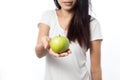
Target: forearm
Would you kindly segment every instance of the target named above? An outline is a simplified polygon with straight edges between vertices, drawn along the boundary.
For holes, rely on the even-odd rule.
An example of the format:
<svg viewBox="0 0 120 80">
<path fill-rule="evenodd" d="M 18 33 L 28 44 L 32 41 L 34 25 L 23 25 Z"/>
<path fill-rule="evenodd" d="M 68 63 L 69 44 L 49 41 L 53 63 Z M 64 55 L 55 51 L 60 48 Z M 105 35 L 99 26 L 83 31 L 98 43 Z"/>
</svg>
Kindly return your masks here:
<svg viewBox="0 0 120 80">
<path fill-rule="evenodd" d="M 93 68 L 95 69 L 91 69 L 91 76 L 92 80 L 102 80 L 102 72 L 101 68 Z"/>
<path fill-rule="evenodd" d="M 45 56 L 47 51 L 45 50 L 42 44 L 38 44 L 40 45 L 36 45 L 35 50 L 36 54 L 38 58 L 41 58 Z"/>
<path fill-rule="evenodd" d="M 92 41 L 91 44 L 90 49 L 90 53 L 91 67 L 91 76 L 92 80 L 102 80 L 102 75 L 101 62 L 101 40 L 95 40 L 97 41 Z"/>
<path fill-rule="evenodd" d="M 42 57 L 46 55 L 47 54 L 47 50 L 45 49 L 48 45 L 49 47 L 49 36 L 48 38 L 50 27 L 48 25 L 40 23 L 38 26 L 39 26 L 39 30 L 38 37 L 37 44 L 35 48 L 35 50 L 37 57 L 41 58 Z"/>
</svg>

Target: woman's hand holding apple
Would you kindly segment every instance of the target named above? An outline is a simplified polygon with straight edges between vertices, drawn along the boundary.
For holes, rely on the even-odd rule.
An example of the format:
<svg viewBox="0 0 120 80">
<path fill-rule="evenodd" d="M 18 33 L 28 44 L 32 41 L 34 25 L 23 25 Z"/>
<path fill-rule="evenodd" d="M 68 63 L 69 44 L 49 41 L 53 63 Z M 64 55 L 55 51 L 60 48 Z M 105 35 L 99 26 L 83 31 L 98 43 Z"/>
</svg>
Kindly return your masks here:
<svg viewBox="0 0 120 80">
<path fill-rule="evenodd" d="M 65 57 L 67 56 L 72 52 L 69 50 L 65 52 L 61 53 L 60 54 L 53 51 L 52 50 L 50 47 L 49 54 L 55 57 Z"/>
<path fill-rule="evenodd" d="M 51 55 L 55 57 L 63 57 L 67 56 L 71 53 L 70 49 L 65 48 L 67 49 L 67 50 L 63 52 L 59 53 L 54 51 L 50 48 L 50 38 L 47 36 L 46 36 L 42 38 L 42 43 L 45 50 Z"/>
</svg>

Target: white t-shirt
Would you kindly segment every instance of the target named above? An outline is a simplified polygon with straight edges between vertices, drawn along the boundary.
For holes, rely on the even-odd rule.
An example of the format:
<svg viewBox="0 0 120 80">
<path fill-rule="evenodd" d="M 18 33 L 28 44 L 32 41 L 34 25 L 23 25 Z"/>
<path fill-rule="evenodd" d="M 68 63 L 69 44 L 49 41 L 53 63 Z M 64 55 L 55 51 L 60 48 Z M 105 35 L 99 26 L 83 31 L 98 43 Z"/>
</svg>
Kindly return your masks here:
<svg viewBox="0 0 120 80">
<path fill-rule="evenodd" d="M 86 65 L 86 55 L 85 50 L 80 47 L 77 41 L 76 42 L 72 42 L 70 43 L 70 47 L 69 47 L 72 52 L 71 54 L 66 57 L 62 57 L 58 58 L 52 56 L 48 54 L 46 56 L 46 65 L 45 80 L 91 80 L 90 78 L 90 74 L 88 69 Z M 62 35 L 62 36 L 66 36 L 67 34 L 67 32 L 62 29 L 64 28 L 61 28 L 59 24 L 58 19 L 56 12 L 56 10 L 50 10 L 48 11 L 47 11 L 43 14 L 41 19 L 40 22 L 41 23 L 47 24 L 50 27 L 49 36 L 51 38 L 55 36 Z M 98 39 L 102 39 L 101 31 L 99 22 L 95 19 L 93 21 L 92 20 L 90 24 L 91 36 L 91 41 Z"/>
</svg>

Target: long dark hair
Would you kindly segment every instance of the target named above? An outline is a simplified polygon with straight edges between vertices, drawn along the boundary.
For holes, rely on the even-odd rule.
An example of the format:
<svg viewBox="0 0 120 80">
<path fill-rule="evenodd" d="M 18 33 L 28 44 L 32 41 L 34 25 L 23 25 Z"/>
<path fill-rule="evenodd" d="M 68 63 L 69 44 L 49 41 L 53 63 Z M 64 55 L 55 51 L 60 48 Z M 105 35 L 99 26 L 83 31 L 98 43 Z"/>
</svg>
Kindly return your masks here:
<svg viewBox="0 0 120 80">
<path fill-rule="evenodd" d="M 90 20 L 89 9 L 89 5 L 90 1 L 88 0 L 77 0 L 76 4 L 74 8 L 74 15 L 70 23 L 70 25 L 68 31 L 67 36 L 70 41 L 74 41 L 77 40 L 78 41 L 80 46 L 85 47 L 87 50 L 90 46 Z M 59 10 L 60 8 L 61 10 L 61 6 L 59 5 L 57 0 L 54 0 L 55 4 Z"/>
</svg>

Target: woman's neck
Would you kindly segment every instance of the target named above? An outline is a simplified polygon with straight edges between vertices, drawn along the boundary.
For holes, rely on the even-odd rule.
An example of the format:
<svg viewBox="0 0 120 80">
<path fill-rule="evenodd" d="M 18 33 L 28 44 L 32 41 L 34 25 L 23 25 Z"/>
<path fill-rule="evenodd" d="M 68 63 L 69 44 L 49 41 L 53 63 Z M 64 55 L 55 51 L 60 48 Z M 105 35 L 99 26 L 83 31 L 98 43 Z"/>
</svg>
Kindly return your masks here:
<svg viewBox="0 0 120 80">
<path fill-rule="evenodd" d="M 59 9 L 61 10 L 57 10 L 58 21 L 60 26 L 66 31 L 67 30 L 68 30 L 71 20 L 73 16 L 73 13 L 71 12 L 66 11 Z"/>
<path fill-rule="evenodd" d="M 68 18 L 73 17 L 73 13 L 74 15 L 73 11 L 68 11 L 60 9 L 59 12 L 60 16 L 66 18 Z"/>
</svg>

